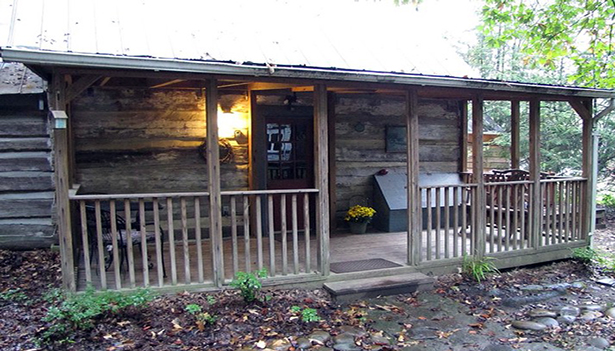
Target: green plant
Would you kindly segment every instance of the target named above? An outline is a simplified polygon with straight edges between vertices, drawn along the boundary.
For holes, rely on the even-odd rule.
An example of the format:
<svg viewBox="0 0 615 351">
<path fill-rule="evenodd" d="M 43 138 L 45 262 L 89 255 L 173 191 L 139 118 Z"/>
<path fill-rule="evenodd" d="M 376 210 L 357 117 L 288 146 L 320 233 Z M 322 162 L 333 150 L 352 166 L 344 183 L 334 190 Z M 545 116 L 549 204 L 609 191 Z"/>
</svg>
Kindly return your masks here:
<svg viewBox="0 0 615 351">
<path fill-rule="evenodd" d="M 292 313 L 299 313 L 301 311 L 301 307 L 295 305 L 290 308 L 290 309 Z"/>
<path fill-rule="evenodd" d="M 50 307 L 43 321 L 48 322 L 49 326 L 43 333 L 40 341 L 44 343 L 56 340 L 62 343 L 68 341 L 70 333 L 79 330 L 85 330 L 93 328 L 95 319 L 100 316 L 106 313 L 118 313 L 125 309 L 132 307 L 139 308 L 144 306 L 153 299 L 154 295 L 147 289 L 140 289 L 128 294 L 117 292 L 105 292 L 97 293 L 90 287 L 83 294 L 59 295 L 55 295 L 57 305 Z"/>
<path fill-rule="evenodd" d="M 611 193 L 605 193 L 607 194 L 603 194 L 601 198 L 598 202 L 599 204 L 612 209 L 615 209 L 615 195 Z"/>
<path fill-rule="evenodd" d="M 359 205 L 355 205 L 350 208 L 347 212 L 345 218 L 344 216 L 345 221 L 350 222 L 355 222 L 359 223 L 364 222 L 370 222 L 376 212 L 373 208 Z"/>
<path fill-rule="evenodd" d="M 475 280 L 480 283 L 480 281 L 485 279 L 487 274 L 492 273 L 499 273 L 499 271 L 493 262 L 494 258 L 488 257 L 476 257 L 464 255 L 462 265 L 462 272 Z"/>
<path fill-rule="evenodd" d="M 197 304 L 189 304 L 185 306 L 185 310 L 189 313 L 194 315 L 201 312 L 202 310 L 201 306 Z"/>
<path fill-rule="evenodd" d="M 302 321 L 307 323 L 312 322 L 317 322 L 321 320 L 316 309 L 310 308 L 306 308 L 301 311 L 301 317 Z"/>
<path fill-rule="evenodd" d="M 577 260 L 584 263 L 590 263 L 598 257 L 598 253 L 590 247 L 584 247 L 580 248 L 576 248 L 572 249 L 572 257 Z"/>
<path fill-rule="evenodd" d="M 215 323 L 216 317 L 207 312 L 203 312 L 201 306 L 197 304 L 189 304 L 184 307 L 186 311 L 191 314 L 195 317 L 195 322 L 199 330 L 203 332 L 205 325 L 209 324 L 211 325 Z"/>
<path fill-rule="evenodd" d="M 216 298 L 210 295 L 207 295 L 206 298 L 209 305 L 212 305 L 216 303 L 217 302 Z"/>
<path fill-rule="evenodd" d="M 233 280 L 231 281 L 230 286 L 239 289 L 240 293 L 243 298 L 245 302 L 250 303 L 256 300 L 258 293 L 262 287 L 262 284 L 259 278 L 264 278 L 267 274 L 267 270 L 263 268 L 263 269 L 255 271 L 254 273 L 238 272 Z"/>
<path fill-rule="evenodd" d="M 17 289 L 9 289 L 4 291 L 0 293 L 0 300 L 10 301 L 15 302 L 25 302 L 29 300 L 28 296 L 19 288 L 15 288 Z"/>
</svg>

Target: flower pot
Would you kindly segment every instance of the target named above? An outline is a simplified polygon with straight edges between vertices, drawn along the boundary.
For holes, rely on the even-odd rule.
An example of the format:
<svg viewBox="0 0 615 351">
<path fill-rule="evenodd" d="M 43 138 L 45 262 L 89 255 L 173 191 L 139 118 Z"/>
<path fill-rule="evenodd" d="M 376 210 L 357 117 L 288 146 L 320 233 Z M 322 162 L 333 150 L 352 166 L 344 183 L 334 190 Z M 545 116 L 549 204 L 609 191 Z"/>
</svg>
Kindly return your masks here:
<svg viewBox="0 0 615 351">
<path fill-rule="evenodd" d="M 368 222 L 364 221 L 366 222 L 349 222 L 350 228 L 351 233 L 356 234 L 365 234 L 367 228 Z"/>
</svg>

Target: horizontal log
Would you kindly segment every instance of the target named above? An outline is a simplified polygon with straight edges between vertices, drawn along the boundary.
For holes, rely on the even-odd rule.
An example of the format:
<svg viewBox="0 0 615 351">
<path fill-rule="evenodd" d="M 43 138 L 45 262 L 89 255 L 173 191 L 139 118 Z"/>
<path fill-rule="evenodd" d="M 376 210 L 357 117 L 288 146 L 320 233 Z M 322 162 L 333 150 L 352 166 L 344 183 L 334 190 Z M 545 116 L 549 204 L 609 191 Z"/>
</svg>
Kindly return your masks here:
<svg viewBox="0 0 615 351">
<path fill-rule="evenodd" d="M 0 151 L 45 151 L 50 150 L 50 139 L 46 137 L 22 137 L 20 138 L 0 138 Z"/>
<path fill-rule="evenodd" d="M 0 172 L 0 191 L 4 192 L 9 191 L 38 191 L 53 190 L 53 182 L 52 184 L 53 173 L 49 172 Z"/>
<path fill-rule="evenodd" d="M 29 137 L 48 136 L 48 130 L 47 122 L 45 117 L 33 117 L 15 116 L 15 118 L 10 118 L 0 117 L 0 137 L 16 137 L 25 136 Z"/>
<path fill-rule="evenodd" d="M 17 219 L 13 220 L 0 220 L 0 248 L 7 249 L 23 249 L 48 248 L 53 244 L 57 243 L 57 238 L 54 234 L 54 228 L 50 219 L 46 220 L 42 219 Z"/>
<path fill-rule="evenodd" d="M 50 198 L 46 199 L 4 199 L 0 198 L 0 219 L 15 218 L 35 218 L 44 217 L 51 218 L 52 214 L 52 209 L 53 199 Z"/>
<path fill-rule="evenodd" d="M 48 152 L 6 152 L 4 153 L 0 153 L 0 172 L 17 171 L 52 171 L 50 156 Z"/>
</svg>

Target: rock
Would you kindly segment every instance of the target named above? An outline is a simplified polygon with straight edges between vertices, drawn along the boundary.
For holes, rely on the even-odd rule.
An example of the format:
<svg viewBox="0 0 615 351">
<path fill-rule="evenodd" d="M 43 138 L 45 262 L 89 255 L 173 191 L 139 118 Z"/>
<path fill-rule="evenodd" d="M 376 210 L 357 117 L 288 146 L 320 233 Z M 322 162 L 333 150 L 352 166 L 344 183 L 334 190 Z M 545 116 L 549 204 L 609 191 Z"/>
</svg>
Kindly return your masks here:
<svg viewBox="0 0 615 351">
<path fill-rule="evenodd" d="M 562 315 L 557 318 L 557 321 L 562 324 L 571 324 L 575 322 L 577 318 L 576 316 L 568 315 Z"/>
<path fill-rule="evenodd" d="M 353 344 L 354 346 L 355 338 L 352 334 L 343 333 L 333 337 L 333 339 L 332 339 L 334 344 Z"/>
<path fill-rule="evenodd" d="M 333 346 L 333 350 L 338 351 L 360 351 L 363 349 L 353 344 L 336 344 Z"/>
<path fill-rule="evenodd" d="M 582 309 L 580 310 L 591 311 L 602 311 L 603 309 L 604 308 L 600 305 L 596 304 L 584 304 L 578 306 Z"/>
<path fill-rule="evenodd" d="M 595 338 L 591 338 L 588 340 L 588 344 L 594 347 L 601 349 L 605 349 L 609 347 L 610 345 L 609 341 L 607 339 L 600 337 L 593 337 Z"/>
<path fill-rule="evenodd" d="M 525 330 L 529 330 L 540 331 L 544 330 L 548 327 L 547 326 L 541 323 L 530 321 L 514 321 L 510 324 L 515 328 Z"/>
<path fill-rule="evenodd" d="M 578 289 L 583 289 L 587 287 L 587 285 L 583 282 L 575 282 L 571 284 L 572 287 Z"/>
<path fill-rule="evenodd" d="M 438 330 L 437 328 L 427 327 L 417 326 L 419 327 L 414 327 L 408 331 L 408 336 L 412 338 L 413 339 L 418 340 L 435 339 L 437 338 L 436 331 Z"/>
<path fill-rule="evenodd" d="M 381 346 L 385 345 L 389 345 L 391 344 L 391 340 L 387 336 L 376 334 L 375 334 L 371 336 L 371 340 L 374 345 L 378 345 Z"/>
<path fill-rule="evenodd" d="M 292 345 L 288 339 L 279 339 L 273 341 L 269 343 L 267 347 L 270 349 L 277 351 L 287 351 Z"/>
<path fill-rule="evenodd" d="M 513 349 L 512 347 L 508 345 L 491 344 L 487 346 L 481 351 L 512 351 Z"/>
<path fill-rule="evenodd" d="M 525 286 L 521 286 L 519 289 L 523 291 L 542 291 L 546 289 L 543 286 L 539 285 L 527 285 Z"/>
<path fill-rule="evenodd" d="M 552 317 L 552 318 L 557 316 L 557 313 L 546 309 L 538 308 L 530 311 L 528 313 L 529 316 L 534 318 L 541 317 Z"/>
<path fill-rule="evenodd" d="M 596 281 L 596 283 L 603 285 L 611 286 L 611 287 L 615 286 L 615 279 L 609 278 L 604 278 Z"/>
<path fill-rule="evenodd" d="M 592 321 L 593 321 L 598 318 L 602 317 L 603 314 L 601 312 L 595 311 L 585 311 L 580 317 L 579 315 L 579 319 L 580 319 L 587 322 Z"/>
<path fill-rule="evenodd" d="M 339 329 L 341 333 L 343 333 L 351 335 L 357 337 L 362 337 L 366 335 L 367 333 L 363 330 L 355 327 L 349 326 L 341 326 Z"/>
<path fill-rule="evenodd" d="M 535 322 L 546 325 L 549 328 L 555 328 L 559 327 L 559 325 L 558 321 L 553 318 L 549 317 L 541 317 L 534 320 L 534 322 Z"/>
<path fill-rule="evenodd" d="M 300 349 L 309 349 L 311 346 L 312 348 L 312 343 L 309 339 L 305 337 L 301 337 L 296 340 L 295 346 Z"/>
<path fill-rule="evenodd" d="M 606 316 L 611 318 L 615 318 L 615 307 L 612 307 L 605 311 L 605 314 Z"/>
<path fill-rule="evenodd" d="M 562 316 L 571 316 L 576 317 L 580 315 L 580 308 L 573 306 L 565 306 L 560 309 L 559 314 Z"/>
<path fill-rule="evenodd" d="M 331 340 L 331 336 L 328 332 L 324 331 L 315 331 L 307 337 L 312 342 L 320 345 L 324 345 L 326 343 Z"/>
</svg>

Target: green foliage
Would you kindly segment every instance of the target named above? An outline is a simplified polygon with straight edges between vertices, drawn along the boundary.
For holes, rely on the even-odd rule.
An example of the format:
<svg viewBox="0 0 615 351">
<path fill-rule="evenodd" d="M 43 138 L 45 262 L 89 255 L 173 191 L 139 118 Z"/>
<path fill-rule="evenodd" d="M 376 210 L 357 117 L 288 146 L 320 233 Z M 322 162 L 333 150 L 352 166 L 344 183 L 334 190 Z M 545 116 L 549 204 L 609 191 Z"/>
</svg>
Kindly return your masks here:
<svg viewBox="0 0 615 351">
<path fill-rule="evenodd" d="M 196 324 L 200 331 L 204 330 L 205 325 L 212 325 L 216 322 L 216 317 L 208 312 L 203 312 L 201 306 L 197 304 L 192 303 L 185 306 L 185 310 L 189 313 L 195 317 Z"/>
<path fill-rule="evenodd" d="M 607 193 L 602 195 L 598 201 L 599 204 L 611 209 L 615 209 L 615 196 L 611 193 Z"/>
<path fill-rule="evenodd" d="M 93 328 L 95 319 L 100 316 L 106 313 L 118 313 L 128 308 L 139 308 L 144 306 L 153 299 L 153 295 L 149 290 L 143 289 L 139 289 L 134 292 L 126 294 L 118 292 L 106 292 L 96 293 L 92 288 L 88 288 L 83 294 L 77 294 L 62 296 L 54 293 L 57 305 L 50 307 L 46 315 L 42 320 L 49 323 L 49 327 L 43 332 L 41 340 L 44 343 L 56 340 L 56 341 L 65 342 L 70 333 L 79 330 L 85 330 Z"/>
<path fill-rule="evenodd" d="M 494 258 L 488 257 L 482 257 L 482 258 L 464 255 L 462 265 L 462 272 L 466 275 L 472 278 L 478 282 L 485 279 L 487 274 L 492 273 L 499 273 L 499 271 L 493 262 Z"/>
<path fill-rule="evenodd" d="M 611 272 L 615 272 L 615 255 L 611 253 L 607 253 L 602 251 L 595 250 L 590 247 L 585 247 L 581 248 L 576 248 L 572 250 L 572 257 L 577 260 L 589 266 L 596 268 L 596 269 Z"/>
<path fill-rule="evenodd" d="M 582 248 L 576 248 L 572 250 L 572 257 L 575 259 L 584 263 L 590 263 L 598 257 L 598 253 L 596 251 L 589 247 L 584 247 Z"/>
<path fill-rule="evenodd" d="M 294 305 L 296 306 L 292 306 L 290 309 L 292 313 L 298 313 L 302 310 L 301 307 Z"/>
<path fill-rule="evenodd" d="M 194 315 L 203 311 L 200 305 L 192 303 L 185 306 L 185 310 L 189 313 L 193 315 Z"/>
<path fill-rule="evenodd" d="M 263 268 L 263 269 L 253 272 L 255 273 L 238 272 L 233 280 L 231 281 L 230 286 L 239 289 L 241 295 L 246 303 L 250 303 L 256 300 L 258 293 L 262 287 L 262 284 L 259 278 L 263 278 L 267 276 L 267 270 Z"/>
<path fill-rule="evenodd" d="M 301 311 L 301 317 L 302 321 L 307 323 L 312 322 L 317 322 L 321 320 L 316 309 L 310 308 L 306 308 Z"/>
<path fill-rule="evenodd" d="M 216 298 L 210 295 L 207 295 L 206 298 L 209 305 L 212 305 L 216 303 L 217 302 Z"/>
<path fill-rule="evenodd" d="M 9 289 L 4 291 L 0 293 L 0 300 L 10 301 L 15 302 L 25 302 L 29 300 L 28 296 L 19 288 L 15 289 Z"/>
</svg>

